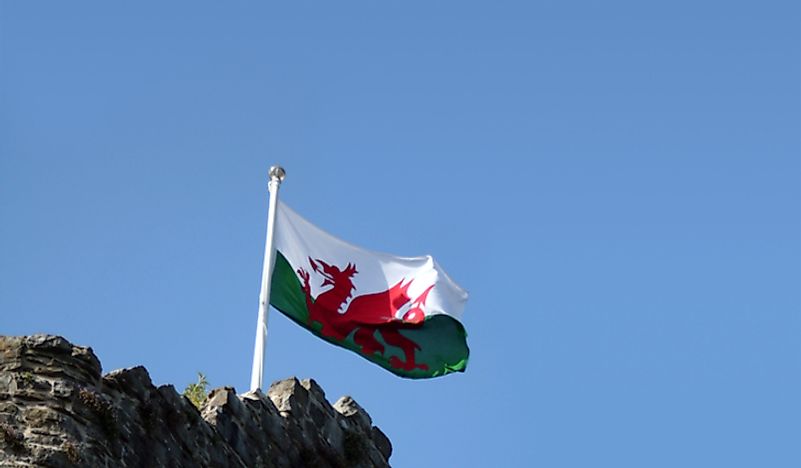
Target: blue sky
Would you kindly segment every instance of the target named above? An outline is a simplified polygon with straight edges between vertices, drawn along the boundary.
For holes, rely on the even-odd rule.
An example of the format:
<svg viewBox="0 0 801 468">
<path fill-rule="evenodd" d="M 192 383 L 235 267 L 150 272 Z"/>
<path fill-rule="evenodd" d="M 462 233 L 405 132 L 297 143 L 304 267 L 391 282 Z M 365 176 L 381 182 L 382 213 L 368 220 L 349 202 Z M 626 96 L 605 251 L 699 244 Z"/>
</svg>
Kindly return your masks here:
<svg viewBox="0 0 801 468">
<path fill-rule="evenodd" d="M 0 332 L 6 334 L 54 333 L 95 349 L 107 370 L 144 364 L 155 382 L 183 388 L 203 370 L 213 386 L 248 388 L 267 207 L 266 171 L 276 161 L 288 170 L 281 198 L 310 221 L 355 244 L 402 255 L 432 254 L 471 295 L 464 318 L 472 353 L 467 373 L 426 381 L 402 380 L 356 356 L 315 338 L 277 313 L 271 313 L 265 378 L 314 377 L 333 399 L 351 393 L 394 442 L 394 466 L 701 467 L 798 467 L 801 463 L 801 61 L 799 2 L 499 2 L 439 1 L 250 2 L 0 2 L 0 17 Z"/>
</svg>

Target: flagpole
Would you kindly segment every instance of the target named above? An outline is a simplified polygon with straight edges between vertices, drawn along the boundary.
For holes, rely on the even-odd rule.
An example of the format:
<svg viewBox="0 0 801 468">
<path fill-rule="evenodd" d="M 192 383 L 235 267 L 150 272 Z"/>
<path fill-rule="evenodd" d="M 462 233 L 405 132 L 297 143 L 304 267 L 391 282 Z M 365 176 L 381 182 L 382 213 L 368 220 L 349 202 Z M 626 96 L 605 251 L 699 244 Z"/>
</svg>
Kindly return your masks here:
<svg viewBox="0 0 801 468">
<path fill-rule="evenodd" d="M 286 174 L 285 170 L 279 166 L 272 166 L 269 171 L 268 191 L 270 195 L 269 201 L 268 218 L 261 286 L 259 298 L 259 305 L 256 336 L 252 368 L 250 390 L 254 391 L 263 387 L 263 375 L 264 361 L 271 280 L 274 264 L 275 250 L 273 242 L 275 221 L 279 187 Z"/>
</svg>

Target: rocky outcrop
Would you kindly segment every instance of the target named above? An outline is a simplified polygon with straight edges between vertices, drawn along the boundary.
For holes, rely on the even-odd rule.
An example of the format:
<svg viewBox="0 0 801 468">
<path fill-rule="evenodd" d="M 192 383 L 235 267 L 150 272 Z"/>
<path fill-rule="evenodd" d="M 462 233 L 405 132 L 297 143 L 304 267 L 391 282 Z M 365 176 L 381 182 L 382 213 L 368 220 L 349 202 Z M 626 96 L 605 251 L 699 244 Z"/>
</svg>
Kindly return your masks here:
<svg viewBox="0 0 801 468">
<path fill-rule="evenodd" d="M 145 368 L 139 367 L 114 371 L 102 377 L 100 362 L 90 348 L 75 346 L 58 336 L 37 335 L 28 337 L 0 337 L 0 465 L 4 466 L 181 467 L 386 467 L 392 450 L 389 440 L 372 422 L 368 414 L 350 397 L 343 397 L 332 406 L 316 381 L 292 378 L 274 383 L 265 395 L 259 391 L 237 395 L 231 387 L 214 389 L 199 410 L 170 385 L 154 386 Z"/>
</svg>

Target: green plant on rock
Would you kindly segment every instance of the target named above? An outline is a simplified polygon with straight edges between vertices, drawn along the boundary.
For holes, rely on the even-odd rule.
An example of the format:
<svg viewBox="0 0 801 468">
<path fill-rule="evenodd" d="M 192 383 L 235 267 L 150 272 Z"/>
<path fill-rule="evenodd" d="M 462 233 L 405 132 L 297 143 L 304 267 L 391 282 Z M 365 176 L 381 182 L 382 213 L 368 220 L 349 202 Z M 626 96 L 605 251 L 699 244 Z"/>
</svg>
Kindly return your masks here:
<svg viewBox="0 0 801 468">
<path fill-rule="evenodd" d="M 21 381 L 30 386 L 34 384 L 35 378 L 32 372 L 28 371 L 26 371 L 21 374 Z"/>
<path fill-rule="evenodd" d="M 204 374 L 198 371 L 198 382 L 189 384 L 184 390 L 183 395 L 188 398 L 199 410 L 209 394 L 207 393 L 208 382 Z"/>
</svg>

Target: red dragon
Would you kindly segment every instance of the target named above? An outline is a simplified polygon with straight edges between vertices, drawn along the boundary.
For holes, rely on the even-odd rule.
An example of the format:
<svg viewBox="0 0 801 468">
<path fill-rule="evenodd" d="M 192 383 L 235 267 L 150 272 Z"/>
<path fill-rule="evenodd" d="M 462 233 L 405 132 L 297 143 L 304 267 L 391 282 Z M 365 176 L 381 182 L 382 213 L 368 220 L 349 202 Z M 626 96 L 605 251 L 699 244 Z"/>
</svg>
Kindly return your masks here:
<svg viewBox="0 0 801 468">
<path fill-rule="evenodd" d="M 352 279 L 358 272 L 355 265 L 349 264 L 342 269 L 318 259 L 308 258 L 312 270 L 324 277 L 321 287 L 332 286 L 313 299 L 311 295 L 310 273 L 301 267 L 296 270 L 303 282 L 306 304 L 309 311 L 308 325 L 317 322 L 323 326 L 320 332 L 323 336 L 339 341 L 343 340 L 355 330 L 354 341 L 360 348 L 361 353 L 370 356 L 377 352 L 383 355 L 386 348 L 376 339 L 376 331 L 380 334 L 386 344 L 400 348 L 405 356 L 405 362 L 394 355 L 388 360 L 392 367 L 409 371 L 415 369 L 429 370 L 427 364 L 415 363 L 415 351 L 421 349 L 417 343 L 400 333 L 402 329 L 420 328 L 425 316 L 423 308 L 428 295 L 434 285 L 430 286 L 412 302 L 407 293 L 413 279 L 404 284 L 405 278 L 385 291 L 362 295 L 353 298 L 344 311 L 340 312 L 355 289 Z M 410 301 L 410 308 L 400 320 L 395 314 Z"/>
</svg>

